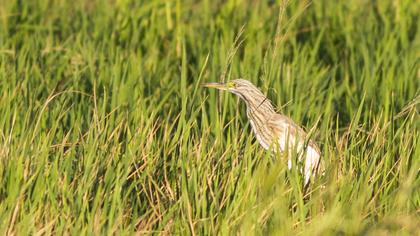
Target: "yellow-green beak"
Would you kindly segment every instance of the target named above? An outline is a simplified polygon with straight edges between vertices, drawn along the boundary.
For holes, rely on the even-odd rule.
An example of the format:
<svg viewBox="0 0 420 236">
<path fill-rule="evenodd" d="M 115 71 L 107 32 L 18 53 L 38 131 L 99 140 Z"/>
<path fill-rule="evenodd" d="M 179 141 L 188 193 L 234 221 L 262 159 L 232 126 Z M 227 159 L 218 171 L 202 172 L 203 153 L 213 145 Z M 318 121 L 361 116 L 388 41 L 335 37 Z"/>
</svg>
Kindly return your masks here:
<svg viewBox="0 0 420 236">
<path fill-rule="evenodd" d="M 202 86 L 210 88 L 214 88 L 222 90 L 228 90 L 228 88 L 226 84 L 224 83 L 210 82 L 212 83 L 204 83 Z"/>
</svg>

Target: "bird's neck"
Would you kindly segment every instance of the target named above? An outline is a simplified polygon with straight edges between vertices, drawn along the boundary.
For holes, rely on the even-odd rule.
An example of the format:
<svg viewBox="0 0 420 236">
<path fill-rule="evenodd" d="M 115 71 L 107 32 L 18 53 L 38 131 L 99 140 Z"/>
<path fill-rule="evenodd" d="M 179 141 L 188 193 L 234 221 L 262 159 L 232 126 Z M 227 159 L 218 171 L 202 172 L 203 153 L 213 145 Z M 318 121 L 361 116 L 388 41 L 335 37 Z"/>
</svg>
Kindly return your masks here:
<svg viewBox="0 0 420 236">
<path fill-rule="evenodd" d="M 261 96 L 262 97 L 244 98 L 243 99 L 246 104 L 248 113 L 252 113 L 260 115 L 264 117 L 268 117 L 275 113 L 274 107 L 273 106 L 271 102 L 268 98 Z"/>
<path fill-rule="evenodd" d="M 274 107 L 272 106 L 271 101 L 264 96 L 261 100 L 256 97 L 252 99 L 242 99 L 245 101 L 247 108 L 247 116 L 249 119 L 252 128 L 255 134 L 257 139 L 264 148 L 267 149 L 269 148 L 274 137 L 273 137 L 267 122 L 275 113 Z"/>
</svg>

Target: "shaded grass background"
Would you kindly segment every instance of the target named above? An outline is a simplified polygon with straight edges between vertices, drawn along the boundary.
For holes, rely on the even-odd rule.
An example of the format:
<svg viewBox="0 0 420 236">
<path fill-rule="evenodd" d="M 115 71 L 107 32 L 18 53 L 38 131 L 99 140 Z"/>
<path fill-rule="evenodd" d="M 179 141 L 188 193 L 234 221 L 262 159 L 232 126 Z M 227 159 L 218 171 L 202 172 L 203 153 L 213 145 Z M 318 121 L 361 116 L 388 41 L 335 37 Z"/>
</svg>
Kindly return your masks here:
<svg viewBox="0 0 420 236">
<path fill-rule="evenodd" d="M 191 234 L 292 234 L 363 234 L 394 233 L 415 234 L 419 220 L 420 188 L 419 93 L 419 5 L 412 1 L 320 1 L 312 2 L 292 1 L 288 4 L 278 1 L 104 1 L 60 0 L 10 1 L 0 0 L 0 231 L 4 234 L 129 234 L 136 233 Z M 297 173 L 287 173 L 284 163 L 271 160 L 255 141 L 246 118 L 243 105 L 234 96 L 204 89 L 199 86 L 202 81 L 218 81 L 225 70 L 227 80 L 241 77 L 253 81 L 278 105 L 279 110 L 308 128 L 316 126 L 315 138 L 321 146 L 327 170 L 326 175 L 312 185 L 305 202 Z M 236 45 L 238 50 L 232 58 L 232 49 Z M 240 46 L 234 43 L 239 34 Z"/>
</svg>

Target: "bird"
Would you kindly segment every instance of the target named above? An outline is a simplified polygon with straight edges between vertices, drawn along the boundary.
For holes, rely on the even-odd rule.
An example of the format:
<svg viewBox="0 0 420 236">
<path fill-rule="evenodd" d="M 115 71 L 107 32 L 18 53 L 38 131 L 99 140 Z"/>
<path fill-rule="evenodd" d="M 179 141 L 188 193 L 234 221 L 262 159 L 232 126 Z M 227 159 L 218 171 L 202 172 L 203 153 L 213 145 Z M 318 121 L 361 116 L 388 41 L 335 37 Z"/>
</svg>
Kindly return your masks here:
<svg viewBox="0 0 420 236">
<path fill-rule="evenodd" d="M 304 186 L 307 187 L 312 177 L 316 177 L 320 169 L 321 153 L 317 144 L 311 139 L 309 139 L 308 135 L 301 126 L 297 124 L 290 118 L 284 115 L 277 113 L 271 101 L 254 85 L 250 81 L 243 79 L 236 79 L 224 83 L 214 82 L 204 83 L 203 86 L 209 88 L 214 88 L 227 91 L 236 95 L 245 102 L 246 108 L 246 113 L 256 138 L 261 146 L 266 150 L 270 150 L 275 154 L 280 153 L 287 156 L 287 163 L 288 169 L 292 168 L 292 161 L 293 153 L 297 156 L 297 160 L 301 167 L 300 171 L 303 175 Z"/>
</svg>

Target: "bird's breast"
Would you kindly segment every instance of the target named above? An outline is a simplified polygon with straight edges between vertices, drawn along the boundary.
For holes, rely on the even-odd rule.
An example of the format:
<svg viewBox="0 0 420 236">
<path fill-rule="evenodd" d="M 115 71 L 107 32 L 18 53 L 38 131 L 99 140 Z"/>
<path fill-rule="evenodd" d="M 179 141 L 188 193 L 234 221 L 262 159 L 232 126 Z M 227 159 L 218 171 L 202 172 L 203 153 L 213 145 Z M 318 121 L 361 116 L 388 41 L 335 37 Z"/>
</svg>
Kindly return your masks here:
<svg viewBox="0 0 420 236">
<path fill-rule="evenodd" d="M 263 128 L 259 126 L 257 126 L 253 120 L 254 119 L 249 119 L 250 121 L 251 126 L 255 135 L 257 140 L 264 149 L 268 150 L 270 148 L 271 144 L 271 140 L 267 140 L 263 135 L 261 129 Z"/>
</svg>

